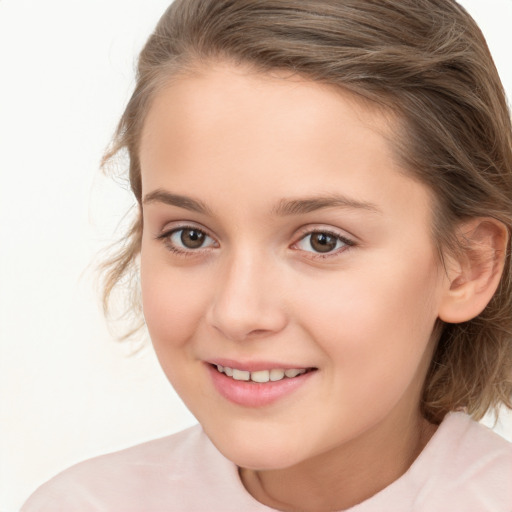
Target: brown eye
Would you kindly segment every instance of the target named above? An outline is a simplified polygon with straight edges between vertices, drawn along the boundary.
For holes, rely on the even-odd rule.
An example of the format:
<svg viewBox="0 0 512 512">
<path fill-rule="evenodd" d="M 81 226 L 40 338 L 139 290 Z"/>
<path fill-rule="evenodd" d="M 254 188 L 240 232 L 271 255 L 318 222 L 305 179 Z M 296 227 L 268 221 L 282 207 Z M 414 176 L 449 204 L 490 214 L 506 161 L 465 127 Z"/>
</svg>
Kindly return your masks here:
<svg viewBox="0 0 512 512">
<path fill-rule="evenodd" d="M 319 254 L 336 253 L 345 248 L 354 245 L 354 242 L 340 235 L 326 231 L 313 231 L 304 236 L 304 237 L 295 244 L 297 248 L 303 251 L 315 254 Z"/>
<path fill-rule="evenodd" d="M 194 251 L 200 249 L 212 248 L 217 246 L 216 241 L 202 230 L 194 227 L 183 227 L 160 235 L 158 238 L 163 241 L 167 248 L 174 252 L 183 253 Z"/>
<path fill-rule="evenodd" d="M 180 239 L 183 246 L 189 249 L 196 249 L 201 247 L 204 243 L 206 236 L 203 232 L 197 229 L 182 229 Z"/>
<path fill-rule="evenodd" d="M 312 233 L 310 240 L 310 245 L 315 251 L 323 253 L 333 251 L 336 247 L 338 242 L 337 238 L 329 234 L 325 233 Z"/>
</svg>

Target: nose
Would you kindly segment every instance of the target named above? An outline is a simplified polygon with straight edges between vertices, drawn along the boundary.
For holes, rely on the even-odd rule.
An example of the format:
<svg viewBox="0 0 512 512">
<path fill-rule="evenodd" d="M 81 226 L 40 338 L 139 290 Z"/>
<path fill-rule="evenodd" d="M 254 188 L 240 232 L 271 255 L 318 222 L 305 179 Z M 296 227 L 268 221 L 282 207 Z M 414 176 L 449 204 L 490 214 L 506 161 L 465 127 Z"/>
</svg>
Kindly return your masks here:
<svg viewBox="0 0 512 512">
<path fill-rule="evenodd" d="M 287 322 L 284 300 L 285 295 L 280 287 L 279 272 L 270 262 L 258 260 L 254 254 L 246 253 L 226 261 L 216 277 L 215 291 L 207 315 L 207 322 L 225 337 L 234 341 L 265 337 L 280 332 L 286 326 Z"/>
</svg>

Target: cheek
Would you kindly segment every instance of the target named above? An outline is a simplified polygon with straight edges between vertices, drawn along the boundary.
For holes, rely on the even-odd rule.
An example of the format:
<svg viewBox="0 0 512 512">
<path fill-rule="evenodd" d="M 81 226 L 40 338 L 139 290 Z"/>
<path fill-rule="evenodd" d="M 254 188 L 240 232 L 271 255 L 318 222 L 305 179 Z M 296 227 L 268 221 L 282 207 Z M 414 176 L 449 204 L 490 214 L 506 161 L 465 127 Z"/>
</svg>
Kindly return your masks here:
<svg viewBox="0 0 512 512">
<path fill-rule="evenodd" d="M 201 276 L 177 271 L 170 266 L 148 258 L 144 258 L 144 253 L 141 258 L 141 280 L 142 300 L 144 316 L 151 339 L 156 350 L 171 350 L 179 347 L 186 343 L 195 330 L 204 311 L 204 304 L 205 288 L 201 284 L 202 280 Z"/>
<path fill-rule="evenodd" d="M 367 382 L 377 379 L 382 383 L 396 380 L 397 370 L 404 374 L 404 378 L 410 378 L 417 369 L 428 345 L 437 315 L 436 296 L 435 265 L 424 257 L 414 260 L 414 265 L 397 264 L 393 257 L 388 261 L 380 261 L 378 265 L 364 265 L 364 272 L 347 272 L 328 283 L 312 280 L 305 293 L 300 297 L 301 309 L 305 312 L 303 325 L 332 361 L 344 370 L 337 375 L 351 375 L 359 380 L 363 379 Z"/>
</svg>

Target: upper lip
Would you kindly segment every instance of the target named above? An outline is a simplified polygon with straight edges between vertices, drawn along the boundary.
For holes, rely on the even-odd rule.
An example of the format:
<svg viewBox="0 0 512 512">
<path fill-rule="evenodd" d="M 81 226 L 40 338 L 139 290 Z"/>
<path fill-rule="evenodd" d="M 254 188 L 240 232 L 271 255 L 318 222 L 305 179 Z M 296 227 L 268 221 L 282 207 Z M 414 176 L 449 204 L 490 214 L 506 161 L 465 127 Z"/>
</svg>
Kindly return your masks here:
<svg viewBox="0 0 512 512">
<path fill-rule="evenodd" d="M 276 369 L 281 369 L 285 370 L 290 369 L 305 369 L 314 368 L 311 366 L 305 366 L 301 364 L 297 365 L 286 363 L 271 361 L 238 361 L 230 359 L 220 358 L 217 358 L 206 361 L 206 362 L 213 365 L 218 365 L 249 372 Z"/>
</svg>

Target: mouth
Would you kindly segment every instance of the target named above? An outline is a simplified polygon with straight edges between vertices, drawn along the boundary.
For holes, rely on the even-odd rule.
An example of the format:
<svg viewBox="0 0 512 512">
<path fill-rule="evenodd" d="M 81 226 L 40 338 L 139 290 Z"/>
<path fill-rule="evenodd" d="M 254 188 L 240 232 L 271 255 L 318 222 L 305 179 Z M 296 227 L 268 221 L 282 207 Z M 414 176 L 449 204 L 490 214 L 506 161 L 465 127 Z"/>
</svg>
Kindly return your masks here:
<svg viewBox="0 0 512 512">
<path fill-rule="evenodd" d="M 243 370 L 227 366 L 223 366 L 219 364 L 212 364 L 213 367 L 219 372 L 236 381 L 242 381 L 259 383 L 276 382 L 286 379 L 292 379 L 311 371 L 315 371 L 315 368 L 292 368 L 286 369 L 278 368 L 266 369 L 254 371 Z"/>
<path fill-rule="evenodd" d="M 206 365 L 209 371 L 214 388 L 225 399 L 237 405 L 247 407 L 256 408 L 268 406 L 297 392 L 301 388 L 306 389 L 310 388 L 307 384 L 317 372 L 318 368 L 311 367 L 285 368 L 279 368 L 279 365 L 261 363 L 248 365 L 243 368 L 236 368 L 243 363 L 236 364 L 226 361 L 222 364 L 218 362 L 210 362 Z"/>
</svg>

